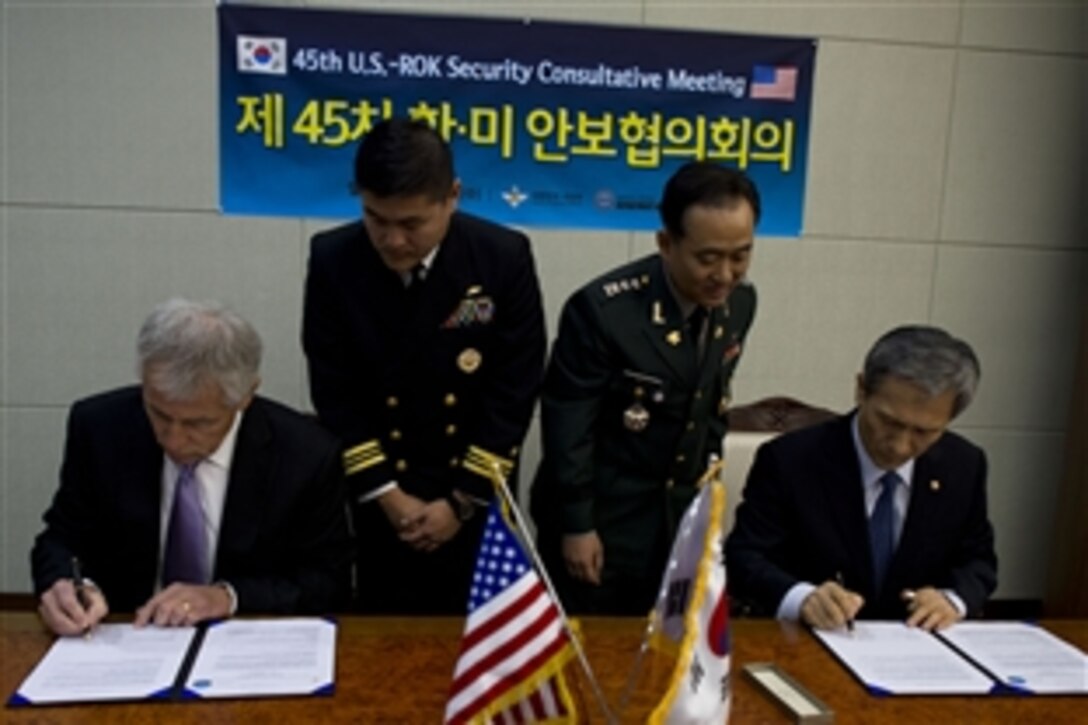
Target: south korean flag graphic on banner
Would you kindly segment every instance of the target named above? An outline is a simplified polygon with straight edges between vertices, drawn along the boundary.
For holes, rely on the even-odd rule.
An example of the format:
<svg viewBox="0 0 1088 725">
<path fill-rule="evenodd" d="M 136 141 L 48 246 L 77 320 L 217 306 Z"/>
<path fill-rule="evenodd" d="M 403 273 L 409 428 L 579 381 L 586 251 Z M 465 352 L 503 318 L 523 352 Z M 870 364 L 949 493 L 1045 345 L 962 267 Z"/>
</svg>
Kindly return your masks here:
<svg viewBox="0 0 1088 725">
<path fill-rule="evenodd" d="M 285 38 L 238 35 L 237 40 L 237 68 L 238 72 L 260 73 L 274 75 L 287 75 L 287 42 Z"/>
</svg>

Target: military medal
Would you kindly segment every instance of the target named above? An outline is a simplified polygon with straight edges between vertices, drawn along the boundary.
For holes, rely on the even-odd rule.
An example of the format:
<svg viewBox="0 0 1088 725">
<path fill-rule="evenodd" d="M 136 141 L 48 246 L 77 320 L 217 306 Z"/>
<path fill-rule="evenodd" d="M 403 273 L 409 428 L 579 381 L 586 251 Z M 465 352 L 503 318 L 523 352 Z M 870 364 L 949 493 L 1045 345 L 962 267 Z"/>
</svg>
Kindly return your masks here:
<svg viewBox="0 0 1088 725">
<path fill-rule="evenodd" d="M 714 338 L 717 339 L 721 338 L 724 334 L 724 327 L 721 325 L 717 325 L 714 330 Z"/>
<path fill-rule="evenodd" d="M 463 350 L 457 357 L 457 364 L 460 370 L 467 374 L 472 374 L 477 370 L 482 362 L 482 356 L 480 352 L 474 348 L 469 347 Z"/>
<path fill-rule="evenodd" d="M 636 401 L 628 408 L 623 413 L 624 426 L 629 430 L 633 432 L 640 432 L 646 428 L 650 420 L 650 416 L 649 412 L 640 402 Z"/>
</svg>

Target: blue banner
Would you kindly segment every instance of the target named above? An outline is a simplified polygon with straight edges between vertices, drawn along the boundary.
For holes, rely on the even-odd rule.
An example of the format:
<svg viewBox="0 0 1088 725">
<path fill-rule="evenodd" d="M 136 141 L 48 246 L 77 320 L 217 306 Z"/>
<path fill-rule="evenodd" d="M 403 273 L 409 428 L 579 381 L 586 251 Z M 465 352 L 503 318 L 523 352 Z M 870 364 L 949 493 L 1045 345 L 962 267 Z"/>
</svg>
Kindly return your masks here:
<svg viewBox="0 0 1088 725">
<path fill-rule="evenodd" d="M 703 158 L 746 170 L 761 189 L 764 208 L 760 234 L 797 237 L 801 230 L 815 46 L 814 40 L 530 21 L 220 5 L 218 10 L 220 53 L 220 203 L 227 214 L 356 218 L 362 210 L 351 189 L 352 164 L 358 141 L 376 121 L 397 115 L 425 119 L 450 141 L 462 187 L 461 208 L 493 220 L 522 226 L 649 230 L 660 227 L 656 207 L 664 182 L 681 163 Z"/>
</svg>

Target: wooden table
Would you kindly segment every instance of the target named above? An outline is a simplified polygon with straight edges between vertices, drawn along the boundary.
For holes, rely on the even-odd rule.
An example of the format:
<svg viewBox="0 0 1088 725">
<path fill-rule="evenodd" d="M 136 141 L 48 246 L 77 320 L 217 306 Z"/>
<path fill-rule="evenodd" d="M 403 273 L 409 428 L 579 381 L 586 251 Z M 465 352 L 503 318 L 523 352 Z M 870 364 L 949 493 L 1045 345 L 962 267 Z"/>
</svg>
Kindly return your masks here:
<svg viewBox="0 0 1088 725">
<path fill-rule="evenodd" d="M 462 619 L 427 619 L 342 617 L 340 621 L 336 691 L 333 697 L 167 703 L 101 704 L 0 710 L 0 723 L 194 723 L 352 723 L 441 724 L 452 669 L 457 656 Z M 740 672 L 742 664 L 759 661 L 774 662 L 832 708 L 838 723 L 1045 723 L 1049 725 L 1088 721 L 1088 697 L 872 697 L 839 665 L 811 634 L 797 627 L 766 620 L 734 620 L 732 630 L 734 675 L 732 723 L 788 723 L 784 714 Z M 611 703 L 617 701 L 639 645 L 642 622 L 631 619 L 586 619 L 582 624 L 589 658 Z M 49 647 L 53 638 L 42 630 L 34 614 L 0 612 L 0 693 L 6 700 Z M 634 699 L 622 718 L 624 723 L 641 723 L 660 696 L 670 672 L 665 658 L 647 657 Z M 1045 623 L 1048 629 L 1083 648 L 1088 647 L 1088 621 L 1055 621 Z M 586 686 L 579 684 L 584 723 L 604 722 Z"/>
</svg>

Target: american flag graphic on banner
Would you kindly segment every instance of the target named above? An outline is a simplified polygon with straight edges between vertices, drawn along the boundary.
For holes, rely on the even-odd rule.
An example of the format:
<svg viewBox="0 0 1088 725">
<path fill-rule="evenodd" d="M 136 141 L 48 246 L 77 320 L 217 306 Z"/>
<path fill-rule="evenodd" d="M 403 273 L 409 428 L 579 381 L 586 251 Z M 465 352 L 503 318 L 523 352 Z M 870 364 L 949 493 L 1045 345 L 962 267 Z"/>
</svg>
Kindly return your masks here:
<svg viewBox="0 0 1088 725">
<path fill-rule="evenodd" d="M 750 99 L 793 101 L 796 95 L 798 78 L 798 71 L 797 67 L 771 66 L 755 66 L 752 74 L 749 93 Z"/>
<path fill-rule="evenodd" d="M 501 512 L 497 502 L 492 502 L 476 562 L 460 653 L 456 664 L 445 715 L 445 723 L 529 723 L 533 722 L 572 723 L 576 721 L 574 706 L 563 678 L 562 668 L 572 655 L 572 649 L 558 609 Z"/>
</svg>

